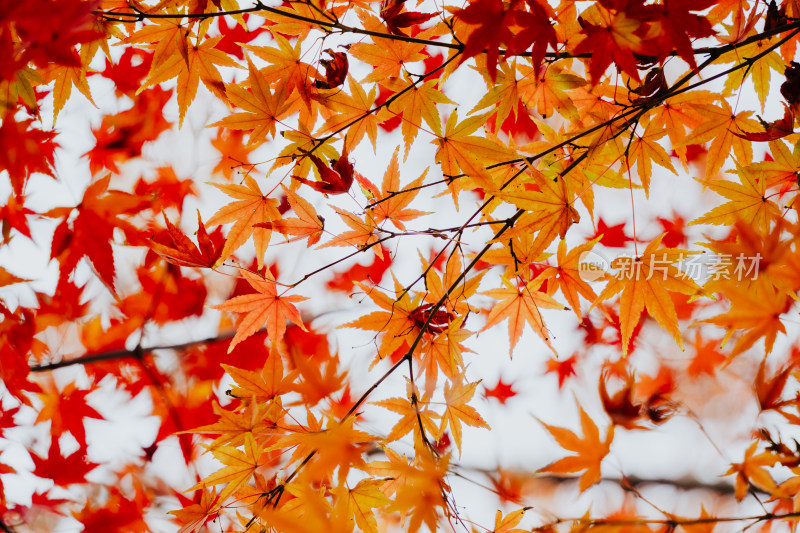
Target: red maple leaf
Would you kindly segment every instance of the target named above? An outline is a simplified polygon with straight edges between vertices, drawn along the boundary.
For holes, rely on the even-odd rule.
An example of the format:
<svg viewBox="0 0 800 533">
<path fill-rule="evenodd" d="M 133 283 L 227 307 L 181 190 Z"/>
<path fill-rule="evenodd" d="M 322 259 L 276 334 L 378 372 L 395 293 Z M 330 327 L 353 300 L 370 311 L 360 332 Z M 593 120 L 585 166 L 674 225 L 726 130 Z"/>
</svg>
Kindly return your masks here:
<svg viewBox="0 0 800 533">
<path fill-rule="evenodd" d="M 73 209 L 57 208 L 45 214 L 54 217 L 63 216 L 62 222 L 56 227 L 51 246 L 51 259 L 58 259 L 60 266 L 60 278 L 65 280 L 76 267 L 81 258 L 85 257 L 90 260 L 100 279 L 112 293 L 116 295 L 114 258 L 111 244 L 115 227 L 124 231 L 129 242 L 143 240 L 134 226 L 120 216 L 138 213 L 149 205 L 148 201 L 137 196 L 108 188 L 110 178 L 110 174 L 92 183 L 85 191 L 82 202 Z M 71 215 L 73 211 L 77 211 L 77 216 L 73 219 Z"/>
<path fill-rule="evenodd" d="M 13 112 L 7 112 L 0 120 L 0 147 L 0 172 L 7 169 L 14 194 L 18 196 L 24 193 L 25 186 L 30 176 L 35 173 L 40 173 L 52 176 L 54 161 L 54 151 L 58 146 L 54 140 L 57 133 L 45 131 L 32 127 L 33 119 L 17 121 L 14 117 Z"/>
<path fill-rule="evenodd" d="M 502 404 L 505 404 L 509 398 L 516 396 L 518 393 L 513 388 L 513 383 L 505 383 L 501 377 L 495 386 L 491 389 L 484 386 L 484 396 L 494 398 Z"/>
<path fill-rule="evenodd" d="M 545 373 L 555 373 L 558 377 L 558 383 L 559 389 L 561 389 L 565 381 L 569 378 L 576 375 L 577 354 L 574 354 L 568 358 L 563 360 L 553 359 L 547 359 L 546 364 L 547 368 Z"/>
<path fill-rule="evenodd" d="M 508 6 L 500 0 L 474 0 L 466 8 L 458 10 L 454 13 L 455 17 L 474 27 L 466 41 L 462 57 L 462 62 L 485 51 L 487 72 L 492 80 L 496 79 L 497 65 L 501 43 L 506 45 L 505 54 L 517 55 L 531 48 L 531 59 L 535 68 L 539 66 L 549 46 L 557 47 L 556 33 L 550 21 L 550 8 L 534 0 L 513 0 Z"/>
<path fill-rule="evenodd" d="M 688 238 L 686 234 L 686 220 L 682 217 L 673 212 L 671 218 L 667 218 L 657 217 L 656 220 L 662 228 L 662 232 L 666 233 L 662 241 L 663 245 L 667 248 L 677 248 L 684 247 L 688 242 Z"/>
<path fill-rule="evenodd" d="M 388 249 L 383 248 L 382 254 L 375 254 L 373 261 L 367 265 L 356 264 L 344 271 L 336 272 L 333 278 L 326 283 L 326 287 L 332 290 L 344 292 L 349 292 L 353 287 L 356 281 L 362 282 L 368 280 L 374 284 L 379 284 L 384 274 L 392 264 L 392 258 Z"/>
<path fill-rule="evenodd" d="M 11 229 L 14 229 L 32 240 L 27 217 L 36 214 L 34 211 L 24 206 L 25 200 L 25 196 L 10 195 L 6 204 L 0 208 L 0 232 L 2 235 L 3 242 L 9 242 Z"/>
<path fill-rule="evenodd" d="M 787 136 L 794 132 L 794 113 L 791 107 L 784 105 L 785 111 L 783 118 L 768 123 L 762 120 L 761 123 L 765 131 L 761 132 L 744 132 L 740 133 L 732 131 L 733 135 L 750 141 L 761 142 L 767 142 Z"/>
<path fill-rule="evenodd" d="M 81 390 L 76 388 L 75 383 L 70 383 L 59 391 L 54 384 L 46 387 L 44 392 L 40 396 L 44 403 L 38 415 L 36 423 L 50 420 L 50 432 L 53 439 L 58 439 L 66 430 L 75 438 L 81 448 L 86 448 L 86 437 L 83 418 L 103 419 L 102 415 L 88 404 L 86 397 L 93 390 Z"/>
<path fill-rule="evenodd" d="M 61 453 L 59 438 L 54 436 L 51 440 L 49 451 L 46 457 L 40 457 L 35 454 L 31 454 L 31 458 L 34 464 L 33 474 L 41 478 L 52 479 L 57 486 L 65 487 L 71 484 L 86 483 L 86 475 L 99 465 L 88 460 L 85 448 L 80 448 L 66 457 Z"/>
<path fill-rule="evenodd" d="M 349 63 L 347 55 L 343 52 L 335 52 L 329 49 L 324 51 L 331 56 L 330 59 L 324 59 L 320 60 L 320 64 L 324 69 L 324 79 L 315 80 L 314 87 L 325 89 L 332 89 L 340 86 L 345 82 L 349 67 Z"/>
<path fill-rule="evenodd" d="M 434 13 L 424 13 L 412 11 L 402 12 L 403 6 L 406 0 L 383 0 L 381 7 L 380 15 L 390 32 L 396 35 L 406 35 L 400 28 L 408 28 L 425 22 L 437 15 Z"/>
<path fill-rule="evenodd" d="M 266 25 L 260 25 L 253 29 L 245 28 L 238 22 L 229 27 L 225 17 L 217 17 L 218 28 L 223 37 L 220 41 L 216 43 L 215 49 L 237 57 L 240 61 L 244 59 L 244 55 L 242 51 L 241 43 L 248 43 L 254 39 L 266 29 Z M 248 14 L 241 15 L 246 24 L 248 20 Z"/>
<path fill-rule="evenodd" d="M 172 125 L 164 119 L 163 108 L 171 98 L 172 90 L 166 90 L 156 86 L 139 93 L 134 100 L 134 105 L 131 109 L 112 115 L 105 115 L 99 128 L 91 130 L 96 140 L 95 147 L 85 154 L 89 158 L 90 170 L 94 174 L 105 168 L 116 173 L 121 172 L 116 164 L 140 156 L 145 142 L 153 141 L 163 132 L 169 129 Z"/>
<path fill-rule="evenodd" d="M 626 222 L 609 226 L 601 216 L 598 220 L 596 232 L 586 240 L 591 240 L 600 237 L 599 243 L 609 247 L 622 248 L 626 247 L 628 243 L 634 240 L 626 234 L 625 230 Z"/>
<path fill-rule="evenodd" d="M 199 248 L 184 234 L 164 216 L 168 235 L 172 241 L 172 245 L 163 244 L 153 240 L 150 244 L 151 249 L 171 263 L 182 266 L 206 268 L 214 268 L 222 252 L 221 242 L 214 243 L 209 236 L 204 225 L 198 209 L 198 224 L 197 237 Z"/>
<path fill-rule="evenodd" d="M 153 52 L 136 48 L 126 48 L 119 60 L 112 64 L 106 57 L 105 69 L 99 73 L 103 76 L 111 80 L 114 84 L 114 88 L 118 96 L 123 94 L 133 98 L 141 86 L 143 80 L 147 75 L 152 65 Z"/>
<path fill-rule="evenodd" d="M 347 148 L 345 147 L 340 158 L 331 162 L 331 167 L 329 167 L 321 160 L 312 154 L 308 155 L 318 170 L 320 177 L 320 181 L 314 181 L 296 176 L 292 176 L 295 179 L 319 192 L 332 195 L 341 194 L 348 192 L 354 180 L 354 169 L 348 158 Z"/>
<path fill-rule="evenodd" d="M 127 499 L 116 487 L 112 487 L 109 499 L 101 506 L 90 502 L 79 512 L 73 512 L 73 517 L 84 525 L 83 533 L 145 533 L 151 531 L 144 519 L 147 501 L 143 493 L 137 494 L 134 499 Z"/>
</svg>

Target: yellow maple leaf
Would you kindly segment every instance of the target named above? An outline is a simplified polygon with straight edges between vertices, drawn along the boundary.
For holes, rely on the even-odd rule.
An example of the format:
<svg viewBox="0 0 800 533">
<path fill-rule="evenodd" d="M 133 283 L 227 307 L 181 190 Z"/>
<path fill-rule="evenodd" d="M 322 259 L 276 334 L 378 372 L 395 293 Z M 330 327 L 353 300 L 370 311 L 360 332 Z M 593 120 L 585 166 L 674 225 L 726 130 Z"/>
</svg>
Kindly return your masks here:
<svg viewBox="0 0 800 533">
<path fill-rule="evenodd" d="M 205 478 L 188 491 L 204 489 L 208 487 L 226 483 L 225 487 L 221 490 L 216 500 L 218 505 L 223 504 L 237 489 L 245 484 L 252 478 L 255 471 L 260 465 L 260 461 L 263 449 L 256 442 L 252 433 L 246 433 L 244 444 L 244 451 L 232 446 L 225 446 L 217 448 L 209 449 L 216 459 L 223 463 L 225 467 Z"/>
<path fill-rule="evenodd" d="M 342 514 L 353 517 L 358 528 L 365 533 L 379 533 L 377 522 L 373 509 L 383 507 L 391 501 L 380 489 L 384 481 L 380 479 L 362 479 L 351 489 L 343 485 L 334 488 L 332 492 L 337 498 L 336 506 L 342 508 Z"/>
<path fill-rule="evenodd" d="M 767 231 L 771 219 L 781 216 L 781 211 L 777 204 L 768 199 L 766 192 L 767 186 L 767 180 L 757 167 L 742 167 L 737 164 L 736 172 L 741 184 L 726 180 L 700 181 L 705 185 L 730 201 L 713 209 L 704 215 L 690 222 L 690 224 L 734 224 L 739 220 L 752 225 L 762 231 Z"/>
</svg>

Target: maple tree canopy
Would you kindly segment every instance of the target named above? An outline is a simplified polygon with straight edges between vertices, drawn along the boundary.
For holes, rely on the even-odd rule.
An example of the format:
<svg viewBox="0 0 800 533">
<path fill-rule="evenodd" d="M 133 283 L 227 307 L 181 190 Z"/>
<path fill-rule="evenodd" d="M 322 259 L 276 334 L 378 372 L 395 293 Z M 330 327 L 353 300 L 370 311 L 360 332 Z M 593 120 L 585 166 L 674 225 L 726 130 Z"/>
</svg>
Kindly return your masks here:
<svg viewBox="0 0 800 533">
<path fill-rule="evenodd" d="M 798 0 L 462 0 L 450 2 L 391 0 L 170 0 L 0 0 L 0 229 L 0 531 L 170 532 L 587 531 L 795 530 L 800 516 L 800 219 L 800 77 Z"/>
</svg>

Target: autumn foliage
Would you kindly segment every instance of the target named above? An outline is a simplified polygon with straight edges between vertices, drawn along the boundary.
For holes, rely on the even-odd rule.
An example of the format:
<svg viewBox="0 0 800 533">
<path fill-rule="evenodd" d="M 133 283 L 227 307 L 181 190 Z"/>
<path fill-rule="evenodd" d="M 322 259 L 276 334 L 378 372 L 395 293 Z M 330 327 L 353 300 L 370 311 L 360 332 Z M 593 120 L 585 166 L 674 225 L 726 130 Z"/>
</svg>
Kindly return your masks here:
<svg viewBox="0 0 800 533">
<path fill-rule="evenodd" d="M 621 0 L 297 1 L 5 0 L 0 12 L 0 221 L 0 531 L 156 532 L 607 531 L 795 530 L 800 517 L 800 217 L 800 58 L 800 4 L 795 0 Z"/>
</svg>

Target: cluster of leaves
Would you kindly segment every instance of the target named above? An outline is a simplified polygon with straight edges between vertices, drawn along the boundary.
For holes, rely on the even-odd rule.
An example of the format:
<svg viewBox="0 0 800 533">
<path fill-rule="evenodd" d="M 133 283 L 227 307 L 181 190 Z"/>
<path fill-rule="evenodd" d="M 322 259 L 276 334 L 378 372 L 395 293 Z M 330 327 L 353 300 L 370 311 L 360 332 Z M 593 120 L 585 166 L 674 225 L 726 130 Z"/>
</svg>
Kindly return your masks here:
<svg viewBox="0 0 800 533">
<path fill-rule="evenodd" d="M 320 0 L 286 2 L 61 0 L 5 3 L 0 8 L 0 175 L 10 196 L 1 209 L 0 293 L 0 530 L 113 531 L 225 531 L 482 530 L 500 532 L 567 529 L 708 530 L 722 523 L 795 526 L 800 513 L 800 448 L 784 442 L 800 422 L 799 338 L 792 324 L 800 287 L 799 179 L 800 65 L 796 61 L 800 8 L 796 1 L 644 0 L 573 2 L 477 0 L 456 4 Z M 750 384 L 758 410 L 737 457 L 725 461 L 730 486 L 691 485 L 731 499 L 728 513 L 654 504 L 627 475 L 615 482 L 629 495 L 618 509 L 527 510 L 543 495 L 537 482 L 577 480 L 578 492 L 604 482 L 615 442 L 683 417 L 708 435 L 691 390 L 711 384 L 723 393 Z M 504 366 L 521 346 L 550 373 L 577 393 L 580 431 L 524 416 L 567 455 L 528 472 L 499 468 L 477 471 L 460 462 L 489 430 L 488 401 L 505 408 L 520 396 L 520 379 L 481 384 L 480 364 Z M 216 132 L 209 144 L 220 155 L 216 167 L 188 178 L 147 152 L 197 123 Z M 155 435 L 123 459 L 100 460 L 115 395 L 143 404 Z M 58 166 L 65 115 L 81 96 L 101 109 L 96 127 L 80 123 L 92 143 L 77 171 Z M 469 516 L 455 486 L 471 479 L 500 506 L 493 525 Z M 697 177 L 680 212 L 648 218 L 689 171 Z M 41 279 L 30 279 L 21 240 L 50 250 L 42 260 L 55 268 Z M 87 184 L 77 201 L 43 197 L 54 181 Z M 480 338 L 507 339 L 508 356 L 486 352 Z M 715 257 L 714 269 L 699 278 L 685 264 Z M 579 339 L 576 347 L 551 334 L 562 322 Z M 624 248 L 634 252 L 604 264 L 590 261 Z M 634 233 L 602 218 L 621 211 Z M 343 306 L 353 317 L 341 320 L 324 315 Z M 184 476 L 167 474 L 176 461 L 185 463 Z M 349 347 L 366 337 L 367 352 Z M 192 205 L 216 211 L 206 219 Z M 634 229 L 657 228 L 644 239 Z M 748 497 L 761 505 L 749 513 Z"/>
</svg>

